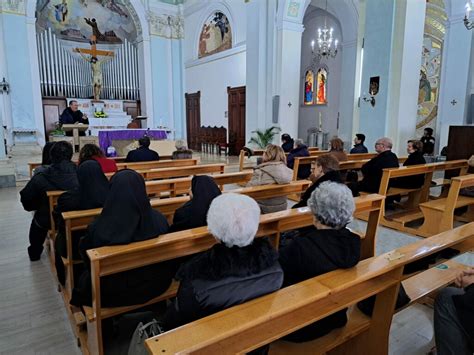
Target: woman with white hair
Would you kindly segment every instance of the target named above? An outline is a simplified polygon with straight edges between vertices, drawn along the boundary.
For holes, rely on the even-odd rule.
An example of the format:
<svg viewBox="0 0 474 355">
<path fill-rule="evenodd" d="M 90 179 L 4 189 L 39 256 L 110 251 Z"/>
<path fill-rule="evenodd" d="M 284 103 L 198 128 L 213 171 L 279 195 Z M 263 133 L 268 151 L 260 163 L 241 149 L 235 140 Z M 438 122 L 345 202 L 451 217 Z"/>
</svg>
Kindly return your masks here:
<svg viewBox="0 0 474 355">
<path fill-rule="evenodd" d="M 351 221 L 355 209 L 355 205 L 351 191 L 345 184 L 327 181 L 320 184 L 312 194 L 308 201 L 308 205 L 313 215 L 313 228 L 308 228 L 299 236 L 280 248 L 280 263 L 284 273 L 284 286 L 291 285 L 340 268 L 349 268 L 354 266 L 359 262 L 361 245 L 359 236 L 353 233 L 346 227 Z M 336 313 L 288 335 L 284 339 L 289 341 L 298 342 L 308 341 L 324 335 L 336 328 L 344 326 L 347 321 L 346 310 L 342 310 Z"/>
<path fill-rule="evenodd" d="M 191 159 L 192 157 L 192 151 L 187 149 L 186 141 L 182 140 L 177 140 L 175 144 L 175 146 L 177 150 L 172 153 L 172 158 L 173 160 L 178 159 Z"/>
<path fill-rule="evenodd" d="M 175 278 L 180 281 L 179 287 L 175 301 L 168 309 L 163 321 L 164 328 L 168 330 L 209 315 L 232 306 L 237 305 L 277 290 L 281 287 L 283 280 L 283 273 L 278 261 L 278 253 L 270 244 L 266 238 L 255 238 L 260 219 L 260 210 L 258 204 L 248 196 L 230 193 L 225 193 L 215 198 L 212 202 L 208 212 L 207 221 L 209 231 L 215 238 L 218 243 L 208 250 L 196 256 L 182 265 L 178 271 Z"/>
</svg>

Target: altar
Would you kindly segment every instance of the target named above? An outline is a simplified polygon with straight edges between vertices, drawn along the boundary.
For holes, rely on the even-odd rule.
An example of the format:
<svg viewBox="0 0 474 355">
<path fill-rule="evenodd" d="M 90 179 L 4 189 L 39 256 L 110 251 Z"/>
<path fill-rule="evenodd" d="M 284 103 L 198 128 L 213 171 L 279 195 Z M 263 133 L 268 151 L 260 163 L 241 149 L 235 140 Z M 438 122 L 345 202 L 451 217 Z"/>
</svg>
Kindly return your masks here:
<svg viewBox="0 0 474 355">
<path fill-rule="evenodd" d="M 98 132 L 99 145 L 104 152 L 107 152 L 107 148 L 110 146 L 114 146 L 118 154 L 121 155 L 119 150 L 123 150 L 125 146 L 135 142 L 139 139 L 146 135 L 152 140 L 166 140 L 168 137 L 167 131 L 163 129 L 105 129 Z"/>
</svg>

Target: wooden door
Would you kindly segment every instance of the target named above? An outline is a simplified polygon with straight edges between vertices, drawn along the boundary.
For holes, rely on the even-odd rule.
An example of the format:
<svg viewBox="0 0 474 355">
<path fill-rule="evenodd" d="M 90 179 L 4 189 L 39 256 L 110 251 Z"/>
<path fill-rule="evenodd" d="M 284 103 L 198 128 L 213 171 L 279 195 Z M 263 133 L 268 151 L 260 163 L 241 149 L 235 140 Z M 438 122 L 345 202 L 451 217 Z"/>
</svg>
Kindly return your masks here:
<svg viewBox="0 0 474 355">
<path fill-rule="evenodd" d="M 232 88 L 228 86 L 228 121 L 229 143 L 229 155 L 238 155 L 240 151 L 245 145 L 245 122 L 246 96 L 246 90 L 245 86 Z"/>
<path fill-rule="evenodd" d="M 196 93 L 189 94 L 187 93 L 185 94 L 186 104 L 186 128 L 188 145 L 189 149 L 200 150 L 199 134 L 201 124 L 200 113 L 200 90 Z"/>
</svg>

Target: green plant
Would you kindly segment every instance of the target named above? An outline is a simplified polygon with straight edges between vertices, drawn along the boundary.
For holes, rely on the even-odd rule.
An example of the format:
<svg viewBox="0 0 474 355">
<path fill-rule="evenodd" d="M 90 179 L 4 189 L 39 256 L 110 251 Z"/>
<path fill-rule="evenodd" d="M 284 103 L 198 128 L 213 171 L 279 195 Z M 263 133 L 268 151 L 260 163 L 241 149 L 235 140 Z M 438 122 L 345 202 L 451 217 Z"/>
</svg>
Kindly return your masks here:
<svg viewBox="0 0 474 355">
<path fill-rule="evenodd" d="M 256 134 L 255 135 L 255 136 L 250 138 L 249 143 L 252 143 L 256 145 L 260 148 L 264 149 L 272 142 L 274 137 L 277 133 L 281 131 L 280 127 L 273 126 L 269 128 L 264 130 L 263 131 L 258 129 L 254 131 L 251 132 Z"/>
</svg>

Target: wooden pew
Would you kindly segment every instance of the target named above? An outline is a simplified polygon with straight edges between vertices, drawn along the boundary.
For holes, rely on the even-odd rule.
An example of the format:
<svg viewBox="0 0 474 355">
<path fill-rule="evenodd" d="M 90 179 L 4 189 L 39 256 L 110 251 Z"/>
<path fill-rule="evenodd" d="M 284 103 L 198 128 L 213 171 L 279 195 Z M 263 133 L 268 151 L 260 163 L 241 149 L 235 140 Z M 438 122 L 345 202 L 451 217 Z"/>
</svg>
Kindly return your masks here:
<svg viewBox="0 0 474 355">
<path fill-rule="evenodd" d="M 198 159 L 194 158 L 192 159 L 184 159 L 168 160 L 164 160 L 144 162 L 125 162 L 117 163 L 118 170 L 124 169 L 141 170 L 145 170 L 163 168 L 177 167 L 190 166 L 194 166 L 198 164 Z"/>
<path fill-rule="evenodd" d="M 358 166 L 362 167 L 363 164 L 377 155 L 378 154 L 372 153 L 359 153 L 355 154 L 347 154 L 348 162 L 340 162 L 340 165 L 346 163 L 346 170 L 359 168 Z M 293 181 L 297 180 L 297 173 L 299 169 L 300 165 L 306 165 L 310 164 L 315 161 L 318 156 L 323 154 L 313 155 L 309 157 L 299 157 L 295 158 L 293 170 Z M 364 161 L 364 163 L 356 163 L 353 161 L 360 161 Z M 399 162 L 402 159 L 407 159 L 405 158 L 399 158 Z M 347 163 L 350 161 L 353 163 Z M 349 164 L 353 164 L 350 167 Z M 323 153 L 327 154 L 328 152 Z M 342 171 L 341 167 L 340 168 Z"/>
<path fill-rule="evenodd" d="M 449 190 L 448 196 L 444 198 L 424 202 L 419 205 L 424 219 L 423 223 L 418 229 L 410 228 L 408 230 L 417 235 L 424 237 L 428 237 L 434 234 L 447 231 L 453 228 L 455 216 L 454 213 L 457 208 L 464 207 L 468 207 L 468 211 L 464 214 L 467 221 L 474 221 L 474 197 L 463 196 L 459 194 L 462 188 L 474 186 L 474 174 L 470 174 L 452 178 Z"/>
<path fill-rule="evenodd" d="M 248 154 L 243 150 L 241 150 L 239 156 L 239 171 L 246 169 L 256 167 L 253 165 L 244 167 L 245 161 L 245 156 Z M 309 147 L 308 149 L 311 157 L 325 154 L 329 152 L 330 151 L 324 150 L 319 150 L 319 148 L 315 147 Z M 258 150 L 253 150 L 253 155 L 256 156 L 262 156 L 265 150 L 261 149 L 256 149 Z M 286 157 L 290 153 L 285 153 Z"/>
<path fill-rule="evenodd" d="M 74 286 L 73 271 L 73 264 L 77 261 L 73 260 L 72 243 L 72 233 L 76 231 L 85 230 L 90 223 L 101 213 L 102 208 L 65 212 L 61 213 L 65 223 L 65 230 L 67 253 L 67 258 L 63 258 L 63 262 L 65 266 L 67 277 L 65 289 L 66 299 L 70 299 L 71 293 Z M 290 194 L 301 193 L 305 191 L 309 185 L 309 181 L 299 181 L 283 185 L 268 185 L 242 188 L 229 191 L 230 192 L 244 194 L 255 199 L 261 199 L 282 196 L 286 196 Z M 167 218 L 171 224 L 175 210 L 180 207 L 189 200 L 190 196 L 183 196 L 164 199 L 152 199 L 150 202 L 152 208 L 157 210 Z M 376 233 L 371 230 L 370 232 Z"/>
<path fill-rule="evenodd" d="M 91 266 L 93 301 L 92 307 L 84 307 L 87 321 L 87 331 L 88 351 L 94 354 L 103 354 L 101 320 L 152 304 L 175 296 L 177 289 L 177 283 L 172 284 L 168 291 L 145 304 L 124 307 L 102 308 L 100 301 L 100 278 L 105 276 L 180 257 L 197 253 L 208 249 L 217 242 L 208 231 L 206 226 L 189 230 L 163 235 L 158 238 L 126 245 L 114 246 L 88 250 Z M 259 228 L 257 233 L 257 237 L 268 236 L 272 237 L 277 246 L 280 233 L 312 224 L 313 217 L 308 207 L 267 214 L 261 216 Z M 374 255 L 376 235 L 376 229 L 384 198 L 376 194 L 355 198 L 356 211 L 369 211 L 373 216 L 368 225 L 363 241 L 362 256 L 369 257 Z"/>
<path fill-rule="evenodd" d="M 297 344 L 277 342 L 271 346 L 270 354 L 323 354 L 329 352 L 333 354 L 388 354 L 389 335 L 392 317 L 405 265 L 449 247 L 464 250 L 468 250 L 474 247 L 474 223 L 461 227 L 403 247 L 382 255 L 364 260 L 353 268 L 336 270 L 285 288 L 273 293 L 233 307 L 146 340 L 146 346 L 151 354 L 200 353 L 205 354 L 224 353 L 228 354 L 245 353 L 272 342 L 294 331 L 347 307 L 351 307 L 359 301 L 376 294 L 376 299 L 372 317 L 365 316 L 354 307 L 349 312 L 347 326 L 335 330 L 325 336 L 309 342 Z"/>
<path fill-rule="evenodd" d="M 162 179 L 166 179 L 178 177 L 182 177 L 194 175 L 205 174 L 220 174 L 224 173 L 225 164 L 204 164 L 200 165 L 189 166 L 179 167 L 175 167 L 155 169 L 141 170 L 137 170 L 144 178 L 146 180 Z M 109 178 L 114 174 L 110 173 L 105 175 Z"/>
<path fill-rule="evenodd" d="M 408 195 L 408 200 L 404 207 L 406 210 L 400 213 L 391 214 L 389 217 L 384 212 L 381 221 L 384 226 L 411 233 L 412 229 L 405 227 L 405 224 L 414 221 L 423 217 L 423 215 L 418 207 L 419 204 L 428 201 L 430 189 L 432 186 L 433 174 L 438 171 L 444 171 L 459 170 L 460 175 L 466 174 L 468 167 L 467 160 L 457 160 L 451 161 L 432 163 L 395 168 L 384 169 L 378 194 L 386 196 L 403 195 Z M 392 179 L 409 176 L 421 175 L 424 174 L 424 183 L 420 188 L 410 189 L 390 187 L 390 183 Z M 436 232 L 429 235 L 437 234 Z"/>
</svg>

